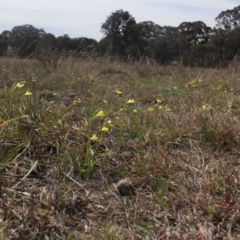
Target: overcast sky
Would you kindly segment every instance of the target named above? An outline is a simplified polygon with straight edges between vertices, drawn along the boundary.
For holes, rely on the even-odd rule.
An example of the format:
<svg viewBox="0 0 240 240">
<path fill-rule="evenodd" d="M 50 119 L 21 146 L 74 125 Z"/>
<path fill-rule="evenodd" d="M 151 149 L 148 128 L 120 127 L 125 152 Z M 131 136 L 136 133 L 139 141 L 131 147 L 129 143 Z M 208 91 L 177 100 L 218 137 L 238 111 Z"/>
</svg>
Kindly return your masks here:
<svg viewBox="0 0 240 240">
<path fill-rule="evenodd" d="M 176 26 L 185 21 L 196 21 L 201 20 L 211 27 L 215 26 L 215 17 L 222 11 L 233 8 L 240 5 L 240 0 L 203 0 L 199 1 L 189 0 L 121 0 L 119 1 L 113 0 L 35 0 L 0 0 L 0 33 L 4 30 L 12 30 L 13 27 L 26 24 L 30 24 L 37 28 L 43 28 L 46 32 L 54 34 L 56 37 L 67 33 L 71 38 L 78 37 L 87 37 L 99 40 L 104 36 L 100 31 L 101 25 L 112 12 L 121 9 L 128 12 L 135 18 L 136 22 L 148 21 L 152 21 L 162 26 L 167 25 Z"/>
</svg>

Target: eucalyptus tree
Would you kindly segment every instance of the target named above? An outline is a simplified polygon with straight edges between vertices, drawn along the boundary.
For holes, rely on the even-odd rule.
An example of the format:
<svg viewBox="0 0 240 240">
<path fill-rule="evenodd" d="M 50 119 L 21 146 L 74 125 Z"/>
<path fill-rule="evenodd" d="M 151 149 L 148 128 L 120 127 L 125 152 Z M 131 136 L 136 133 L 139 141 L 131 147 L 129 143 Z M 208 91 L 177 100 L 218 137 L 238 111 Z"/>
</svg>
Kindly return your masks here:
<svg viewBox="0 0 240 240">
<path fill-rule="evenodd" d="M 71 47 L 76 53 L 87 54 L 96 50 L 97 46 L 97 41 L 95 39 L 83 37 L 79 37 L 81 38 L 75 38 L 71 39 Z"/>
<path fill-rule="evenodd" d="M 0 35 L 0 56 L 2 56 L 6 55 L 6 53 L 8 46 L 8 42 L 10 31 L 4 30 L 6 31 L 3 31 Z"/>
<path fill-rule="evenodd" d="M 98 43 L 97 51 L 100 58 L 101 57 L 107 56 L 111 55 L 111 47 L 112 39 L 108 36 L 106 36 L 102 38 Z"/>
<path fill-rule="evenodd" d="M 219 38 L 224 38 L 221 49 L 219 50 L 223 51 L 224 49 L 224 60 L 226 61 L 230 61 L 235 57 L 239 58 L 240 52 L 240 5 L 230 10 L 222 11 L 215 19 L 217 24 L 216 25 L 215 37 L 214 35 L 215 42 Z"/>
<path fill-rule="evenodd" d="M 57 37 L 57 45 L 59 50 L 62 51 L 67 51 L 71 50 L 71 39 L 68 34 L 65 34 L 62 36 Z"/>
<path fill-rule="evenodd" d="M 150 48 L 151 54 L 150 56 L 156 60 L 158 62 L 162 64 L 166 64 L 174 62 L 179 61 L 181 60 L 185 52 L 185 42 L 179 31 L 177 27 L 169 26 L 163 26 L 162 29 L 161 34 L 158 34 L 156 38 L 152 40 L 151 39 Z"/>
<path fill-rule="evenodd" d="M 182 36 L 186 41 L 189 45 L 193 45 L 206 44 L 209 40 L 209 35 L 211 31 L 211 27 L 207 26 L 204 22 L 200 21 L 196 21 L 194 22 L 185 22 L 181 23 L 178 27 L 178 29 Z"/>
<path fill-rule="evenodd" d="M 36 45 L 37 49 L 37 50 L 46 51 L 48 52 L 54 50 L 57 46 L 57 41 L 56 37 L 52 34 L 51 33 L 47 33 L 43 35 L 42 36 L 42 37 L 38 39 L 37 46 Z"/>
<path fill-rule="evenodd" d="M 111 14 L 101 26 L 101 31 L 103 32 L 104 36 L 111 40 L 111 56 L 113 57 L 117 55 L 118 54 L 119 56 L 124 55 L 126 45 L 126 41 L 128 37 L 129 31 L 132 26 L 136 24 L 136 22 L 133 16 L 128 13 L 130 12 L 126 11 L 123 11 L 122 9 L 116 11 Z"/>
<path fill-rule="evenodd" d="M 216 27 L 219 28 L 223 29 L 227 31 L 230 31 L 236 28 L 240 27 L 240 5 L 232 9 L 223 11 L 215 18 L 216 22 L 217 22 Z"/>
<path fill-rule="evenodd" d="M 143 21 L 145 22 L 141 22 L 134 25 L 129 29 L 129 33 L 125 36 L 126 40 L 125 40 L 127 47 L 127 53 L 131 55 L 132 57 L 137 59 L 141 62 L 144 58 L 145 56 L 149 54 L 150 46 L 151 41 L 152 41 L 158 37 L 163 34 L 163 27 L 151 21 Z"/>
<path fill-rule="evenodd" d="M 29 56 L 34 53 L 38 40 L 44 35 L 46 34 L 44 30 L 42 29 L 38 29 L 31 25 L 20 25 L 22 26 L 17 26 L 13 28 L 9 36 L 9 43 L 18 56 L 25 57 Z"/>
<path fill-rule="evenodd" d="M 57 65 L 57 62 L 59 58 L 58 50 L 57 45 L 57 41 L 56 37 L 52 34 L 50 33 L 46 33 L 48 34 L 45 34 L 39 39 L 37 43 L 35 52 L 35 56 L 38 61 L 42 63 L 43 67 L 48 71 L 54 69 L 56 69 Z"/>
</svg>

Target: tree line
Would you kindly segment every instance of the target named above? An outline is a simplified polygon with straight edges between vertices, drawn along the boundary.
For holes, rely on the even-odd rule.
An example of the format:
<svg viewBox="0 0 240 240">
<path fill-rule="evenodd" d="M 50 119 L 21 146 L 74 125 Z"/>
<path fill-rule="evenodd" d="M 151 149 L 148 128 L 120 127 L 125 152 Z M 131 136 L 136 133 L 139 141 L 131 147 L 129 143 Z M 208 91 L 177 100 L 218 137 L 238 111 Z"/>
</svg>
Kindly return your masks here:
<svg viewBox="0 0 240 240">
<path fill-rule="evenodd" d="M 40 59 L 54 53 L 61 53 L 65 52 L 74 54 L 82 57 L 91 55 L 97 57 L 107 56 L 113 60 L 116 58 L 126 61 L 136 61 L 141 62 L 146 58 L 151 59 L 160 64 L 170 64 L 180 62 L 184 65 L 190 66 L 213 67 L 225 66 L 234 60 L 239 58 L 240 48 L 240 5 L 230 10 L 222 11 L 215 19 L 217 24 L 213 29 L 201 21 L 189 22 L 182 22 L 178 27 L 168 26 L 161 26 L 151 21 L 146 21 L 137 23 L 134 17 L 128 11 L 118 10 L 112 13 L 101 26 L 101 30 L 103 34 L 103 38 L 98 42 L 94 39 L 82 37 L 78 38 L 71 38 L 66 34 L 56 38 L 52 33 L 47 33 L 42 29 L 38 29 L 31 25 L 16 26 L 10 31 L 5 30 L 0 35 L 0 56 L 5 56 L 10 46 L 16 55 L 23 58 L 32 56 Z"/>
</svg>

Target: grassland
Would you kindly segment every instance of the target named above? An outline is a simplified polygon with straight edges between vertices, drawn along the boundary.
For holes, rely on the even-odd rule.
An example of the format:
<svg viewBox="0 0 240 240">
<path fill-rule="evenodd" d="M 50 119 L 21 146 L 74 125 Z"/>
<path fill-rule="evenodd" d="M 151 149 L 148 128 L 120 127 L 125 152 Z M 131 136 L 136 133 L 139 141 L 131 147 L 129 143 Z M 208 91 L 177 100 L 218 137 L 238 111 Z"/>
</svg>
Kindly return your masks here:
<svg viewBox="0 0 240 240">
<path fill-rule="evenodd" d="M 240 70 L 236 64 L 224 69 L 209 69 L 187 68 L 179 66 L 161 67 L 146 65 L 85 61 L 70 58 L 58 63 L 57 69 L 47 72 L 38 61 L 1 58 L 0 63 L 0 171 L 1 186 L 0 193 L 0 239 L 7 239 L 240 239 L 240 162 L 239 158 L 240 138 Z M 132 190 L 121 193 L 116 183 L 126 178 Z"/>
</svg>

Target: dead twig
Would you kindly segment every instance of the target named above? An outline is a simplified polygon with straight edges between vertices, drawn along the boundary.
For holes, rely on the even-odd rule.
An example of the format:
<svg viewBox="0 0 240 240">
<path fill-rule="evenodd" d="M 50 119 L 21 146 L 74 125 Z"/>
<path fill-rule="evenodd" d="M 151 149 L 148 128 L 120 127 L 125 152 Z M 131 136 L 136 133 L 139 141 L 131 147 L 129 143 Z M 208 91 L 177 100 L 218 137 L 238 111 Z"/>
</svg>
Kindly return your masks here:
<svg viewBox="0 0 240 240">
<path fill-rule="evenodd" d="M 82 185 L 75 180 L 65 173 L 63 171 L 63 174 L 75 183 L 83 189 L 86 193 L 85 197 L 89 197 L 89 196 L 91 192 L 91 191 L 86 190 Z"/>
<path fill-rule="evenodd" d="M 12 189 L 16 188 L 24 179 L 28 177 L 28 174 L 29 176 L 31 172 L 36 169 L 38 162 L 39 161 L 36 161 L 31 168 L 27 173 L 17 184 L 12 187 Z"/>
</svg>

